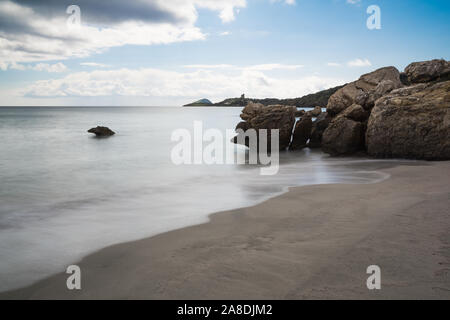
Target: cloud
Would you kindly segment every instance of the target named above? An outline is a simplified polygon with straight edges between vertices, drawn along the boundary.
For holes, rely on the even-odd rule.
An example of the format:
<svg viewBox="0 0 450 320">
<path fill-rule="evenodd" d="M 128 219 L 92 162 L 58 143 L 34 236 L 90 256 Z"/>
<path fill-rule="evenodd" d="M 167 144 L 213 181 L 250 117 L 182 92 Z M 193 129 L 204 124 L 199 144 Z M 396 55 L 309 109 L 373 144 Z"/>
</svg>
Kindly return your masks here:
<svg viewBox="0 0 450 320">
<path fill-rule="evenodd" d="M 261 71 L 284 70 L 296 70 L 305 66 L 301 65 L 290 65 L 275 63 L 271 64 L 261 64 L 257 65 L 245 66 L 244 67 L 226 64 L 209 65 L 205 64 L 195 65 L 185 65 L 184 68 L 201 69 L 234 69 L 238 70 Z"/>
<path fill-rule="evenodd" d="M 186 65 L 182 66 L 185 68 L 198 69 L 225 69 L 238 68 L 234 66 L 233 65 L 225 64 L 207 65 L 208 64 L 195 64 L 193 65 Z"/>
<path fill-rule="evenodd" d="M 221 36 L 226 36 L 231 35 L 231 32 L 229 31 L 225 31 L 218 34 Z"/>
<path fill-rule="evenodd" d="M 95 54 L 101 53 L 110 48 L 127 45 L 157 45 L 181 42 L 205 40 L 207 36 L 196 24 L 199 14 L 199 9 L 205 9 L 216 13 L 223 23 L 228 23 L 236 19 L 239 10 L 247 6 L 247 0 L 131 0 L 127 1 L 119 0 L 98 1 L 86 0 L 78 0 L 74 2 L 70 0 L 1 0 L 0 5 L 0 60 L 4 64 L 57 60 L 85 57 Z M 66 11 L 67 7 L 75 3 L 81 9 L 81 24 L 79 28 L 71 28 L 67 27 L 67 21 L 70 16 Z M 289 5 L 295 5 L 295 0 L 277 0 Z M 220 35 L 229 35 L 227 31 Z"/>
<path fill-rule="evenodd" d="M 238 8 L 246 7 L 246 0 L 159 0 L 145 1 L 141 0 L 129 1 L 116 0 L 104 1 L 79 0 L 75 3 L 81 7 L 81 25 L 77 28 L 68 28 L 67 21 L 69 16 L 66 12 L 67 5 L 73 2 L 62 0 L 45 0 L 41 1 L 27 0 L 1 0 L 0 5 L 0 61 L 8 64 L 22 62 L 30 62 L 68 59 L 74 57 L 86 57 L 96 53 L 101 53 L 109 48 L 127 45 L 144 45 L 167 44 L 179 42 L 204 40 L 207 36 L 195 24 L 198 18 L 198 8 L 206 9 L 216 12 L 224 23 L 234 20 Z"/>
<path fill-rule="evenodd" d="M 212 69 L 208 70 L 196 70 L 188 72 L 178 72 L 159 69 L 148 68 L 142 69 L 98 70 L 90 72 L 79 72 L 70 74 L 60 79 L 40 80 L 22 90 L 21 94 L 28 97 L 100 97 L 113 96 L 136 97 L 148 97 L 150 102 L 153 98 L 177 98 L 181 97 L 188 100 L 199 97 L 207 97 L 211 99 L 219 99 L 239 95 L 243 92 L 252 97 L 278 97 L 282 98 L 297 97 L 341 84 L 345 82 L 343 79 L 323 78 L 316 76 L 308 76 L 295 79 L 286 79 L 270 77 L 263 72 L 258 70 L 246 69 L 230 72 Z"/>
<path fill-rule="evenodd" d="M 350 4 L 354 4 L 352 5 L 357 4 L 358 4 L 362 1 L 360 0 L 347 0 L 346 2 Z"/>
<path fill-rule="evenodd" d="M 42 71 L 52 73 L 58 73 L 67 71 L 68 69 L 64 64 L 60 62 L 53 64 L 43 63 L 39 63 L 33 66 L 31 65 L 26 65 L 14 62 L 8 63 L 4 62 L 0 62 L 0 70 L 5 71 L 9 69 L 9 70 L 13 70 L 26 71 L 24 70 Z"/>
<path fill-rule="evenodd" d="M 0 61 L 0 70 L 5 71 L 9 69 L 12 70 L 22 70 L 20 71 L 26 70 L 26 66 L 22 65 L 23 64 L 19 64 L 15 62 L 13 62 L 9 63 L 4 61 Z"/>
<path fill-rule="evenodd" d="M 372 63 L 367 59 L 357 59 L 350 61 L 346 64 L 350 67 L 365 67 L 372 66 Z"/>
<path fill-rule="evenodd" d="M 63 63 L 59 62 L 54 64 L 40 63 L 37 64 L 33 67 L 30 69 L 37 71 L 44 71 L 52 73 L 58 73 L 67 71 L 68 69 Z"/>
<path fill-rule="evenodd" d="M 294 5 L 296 4 L 296 0 L 270 0 L 270 2 L 274 3 L 279 2 L 283 2 L 288 5 Z"/>
<path fill-rule="evenodd" d="M 69 0 L 8 0 L 8 2 L 12 2 L 23 7 L 32 8 L 36 14 L 50 18 L 54 18 L 66 13 L 66 8 L 71 5 L 75 4 L 80 7 L 83 20 L 88 24 L 93 24 L 97 25 L 106 24 L 118 24 L 129 21 L 137 21 L 147 23 L 154 23 L 193 24 L 197 19 L 198 14 L 197 8 L 207 9 L 218 12 L 223 22 L 235 20 L 235 9 L 246 7 L 246 0 L 136 0 L 131 0 L 127 1 L 119 0 L 98 1 L 86 0 L 79 0 L 75 1 Z"/>
<path fill-rule="evenodd" d="M 84 62 L 79 64 L 82 66 L 92 67 L 101 68 L 107 68 L 112 66 L 109 65 L 100 63 L 90 62 Z"/>
<path fill-rule="evenodd" d="M 32 8 L 36 14 L 50 18 L 54 18 L 64 14 L 68 6 L 75 4 L 81 8 L 82 17 L 85 22 L 89 24 L 115 24 L 130 20 L 146 22 L 180 22 L 195 18 L 191 15 L 184 16 L 179 14 L 180 12 L 173 10 L 169 7 L 162 6 L 160 1 L 133 1 L 113 0 L 104 1 L 80 0 L 75 1 L 69 0 L 9 0 L 12 2 L 23 7 Z"/>
</svg>

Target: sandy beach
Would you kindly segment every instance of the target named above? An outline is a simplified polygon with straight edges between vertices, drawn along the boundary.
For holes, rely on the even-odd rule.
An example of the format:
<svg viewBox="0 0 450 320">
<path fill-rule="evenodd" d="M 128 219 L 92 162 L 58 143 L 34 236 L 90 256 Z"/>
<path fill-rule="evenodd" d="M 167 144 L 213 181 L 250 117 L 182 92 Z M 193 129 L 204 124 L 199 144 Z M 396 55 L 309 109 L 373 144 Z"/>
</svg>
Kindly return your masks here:
<svg viewBox="0 0 450 320">
<path fill-rule="evenodd" d="M 392 176 L 382 183 L 362 185 L 323 185 L 293 188 L 287 193 L 253 207 L 213 214 L 209 223 L 162 234 L 151 238 L 109 247 L 87 257 L 79 263 L 82 273 L 82 291 L 69 291 L 66 287 L 67 274 L 63 273 L 51 277 L 26 288 L 0 294 L 0 299 L 244 299 L 450 299 L 450 162 L 420 162 L 416 165 L 396 167 L 382 170 Z M 379 265 L 382 273 L 382 290 L 368 291 L 366 268 L 371 265 Z"/>
</svg>

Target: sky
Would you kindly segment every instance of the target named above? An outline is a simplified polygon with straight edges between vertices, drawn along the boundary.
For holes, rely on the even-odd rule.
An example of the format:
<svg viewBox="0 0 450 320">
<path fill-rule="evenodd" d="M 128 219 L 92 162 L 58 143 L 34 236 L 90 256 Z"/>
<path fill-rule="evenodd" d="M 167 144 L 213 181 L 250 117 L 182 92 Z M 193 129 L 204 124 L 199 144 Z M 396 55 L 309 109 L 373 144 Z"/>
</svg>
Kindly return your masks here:
<svg viewBox="0 0 450 320">
<path fill-rule="evenodd" d="M 385 66 L 395 66 L 401 71 L 411 62 L 439 58 L 450 59 L 450 0 L 438 0 L 210 0 L 0 0 L 0 106 L 176 106 L 205 98 L 217 102 L 225 98 L 239 96 L 243 93 L 252 98 L 294 98 L 356 80 L 361 75 Z M 380 29 L 368 28 L 367 21 L 376 12 L 367 9 L 375 4 L 380 10 L 374 21 L 380 21 Z"/>
</svg>

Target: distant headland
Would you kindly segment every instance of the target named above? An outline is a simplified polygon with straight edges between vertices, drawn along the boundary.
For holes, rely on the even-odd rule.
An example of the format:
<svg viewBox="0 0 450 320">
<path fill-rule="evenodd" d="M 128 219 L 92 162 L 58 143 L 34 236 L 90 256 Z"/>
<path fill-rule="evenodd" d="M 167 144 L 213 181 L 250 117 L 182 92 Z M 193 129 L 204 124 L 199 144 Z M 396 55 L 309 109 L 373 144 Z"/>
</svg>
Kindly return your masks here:
<svg viewBox="0 0 450 320">
<path fill-rule="evenodd" d="M 207 99 L 202 99 L 192 103 L 184 105 L 184 107 L 217 107 L 221 106 L 232 107 L 242 107 L 246 106 L 249 102 L 258 103 L 268 106 L 269 105 L 287 105 L 294 106 L 302 108 L 313 108 L 317 106 L 322 106 L 326 105 L 330 97 L 345 85 L 340 86 L 321 91 L 313 94 L 309 94 L 299 98 L 285 99 L 270 98 L 260 99 L 246 98 L 244 93 L 238 98 L 229 98 L 224 100 L 217 103 L 213 103 Z"/>
</svg>

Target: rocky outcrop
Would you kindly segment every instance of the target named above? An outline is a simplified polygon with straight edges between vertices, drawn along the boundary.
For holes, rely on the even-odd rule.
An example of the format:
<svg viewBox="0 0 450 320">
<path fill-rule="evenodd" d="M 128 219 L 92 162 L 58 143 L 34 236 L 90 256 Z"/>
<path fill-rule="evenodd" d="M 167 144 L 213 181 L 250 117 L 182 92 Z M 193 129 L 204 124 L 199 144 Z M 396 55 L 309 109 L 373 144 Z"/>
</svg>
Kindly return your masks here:
<svg viewBox="0 0 450 320">
<path fill-rule="evenodd" d="M 399 88 L 403 85 L 400 80 L 400 72 L 394 67 L 386 67 L 364 75 L 360 77 L 360 79 L 345 86 L 330 97 L 327 107 L 327 112 L 332 116 L 336 116 L 347 108 L 354 104 L 361 105 L 364 109 L 369 110 L 373 107 L 374 102 L 379 94 L 384 94 L 395 88 Z"/>
<path fill-rule="evenodd" d="M 250 103 L 243 111 L 241 117 L 245 122 L 239 124 L 238 128 L 245 131 L 251 128 L 260 129 L 280 129 L 280 149 L 285 149 L 289 144 L 296 114 L 302 118 L 296 124 L 290 149 L 297 150 L 305 147 L 316 148 L 321 147 L 323 151 L 332 155 L 349 155 L 360 152 L 366 152 L 371 156 L 385 158 L 404 158 L 434 160 L 450 160 L 450 154 L 450 62 L 442 60 L 411 63 L 401 75 L 395 67 L 386 67 L 364 75 L 358 80 L 348 84 L 337 91 L 329 99 L 326 113 L 322 113 L 320 106 L 305 113 L 297 111 L 293 108 L 278 105 L 266 107 L 260 104 Z"/>
<path fill-rule="evenodd" d="M 295 122 L 295 114 L 296 108 L 291 106 L 274 105 L 270 106 L 265 106 L 261 104 L 250 102 L 243 110 L 240 118 L 247 123 L 247 126 L 240 124 L 238 128 L 242 129 L 247 128 L 244 131 L 251 129 L 255 129 L 258 134 L 260 129 L 267 129 L 269 134 L 267 143 L 268 145 L 268 150 L 270 150 L 271 141 L 270 130 L 275 129 L 279 129 L 279 144 L 280 150 L 285 150 L 289 145 L 291 141 L 292 132 Z M 238 136 L 233 139 L 234 144 L 239 142 Z M 246 145 L 248 146 L 247 140 Z"/>
<path fill-rule="evenodd" d="M 450 160 L 450 81 L 445 82 L 422 84 L 395 90 L 377 101 L 369 119 L 366 136 L 367 150 L 369 155 L 382 158 L 404 158 L 434 160 Z M 419 72 L 414 71 L 412 80 L 423 79 L 435 79 L 435 77 L 419 76 Z M 433 75 L 437 74 L 433 69 L 426 71 Z M 415 67 L 408 70 L 416 70 Z"/>
<path fill-rule="evenodd" d="M 312 124 L 313 126 L 312 118 L 308 116 L 304 116 L 302 119 L 297 122 L 294 131 L 292 142 L 289 149 L 292 150 L 300 150 L 306 147 L 307 143 L 311 136 Z"/>
<path fill-rule="evenodd" d="M 343 87 L 344 86 L 339 86 L 332 88 L 328 89 L 315 93 L 311 94 L 298 98 L 281 99 L 273 98 L 258 99 L 250 98 L 245 98 L 244 95 L 239 98 L 229 98 L 217 103 L 214 103 L 213 106 L 227 106 L 231 107 L 236 106 L 245 106 L 250 102 L 263 104 L 264 106 L 275 105 L 280 105 L 295 106 L 298 108 L 313 108 L 316 106 L 326 106 L 330 96 Z"/>
<path fill-rule="evenodd" d="M 323 134 L 322 141 L 322 150 L 334 156 L 345 155 L 349 155 L 358 152 L 364 148 L 364 129 L 365 127 L 363 123 L 350 119 L 343 115 L 341 115 L 332 120 L 332 121 Z"/>
<path fill-rule="evenodd" d="M 92 133 L 96 135 L 98 137 L 107 137 L 111 136 L 115 134 L 115 132 L 108 128 L 106 127 L 98 126 L 95 128 L 90 129 L 89 128 L 88 133 Z"/>
<path fill-rule="evenodd" d="M 330 123 L 323 134 L 322 141 L 322 149 L 327 153 L 334 155 L 348 155 L 360 151 L 364 149 L 364 137 L 366 124 L 369 114 L 361 105 L 353 104 L 342 112 L 335 118 Z"/>
<path fill-rule="evenodd" d="M 366 100 L 359 101 L 364 105 L 365 109 L 369 111 L 372 109 L 375 104 L 376 100 L 387 94 L 393 90 L 402 87 L 403 84 L 396 81 L 395 82 L 391 80 L 382 80 L 377 86 L 377 87 L 368 93 L 367 96 Z"/>
<path fill-rule="evenodd" d="M 322 145 L 322 137 L 325 130 L 326 130 L 330 123 L 332 119 L 328 114 L 329 113 L 322 113 L 313 123 L 312 127 L 310 140 L 308 146 L 310 148 L 320 148 Z"/>
<path fill-rule="evenodd" d="M 445 60 L 440 60 L 437 59 L 429 61 L 417 62 L 411 64 L 406 67 L 405 72 L 408 82 L 412 84 L 432 82 L 433 81 L 445 81 L 450 80 L 450 62 Z"/>
<path fill-rule="evenodd" d="M 324 151 L 333 155 L 345 155 L 364 150 L 365 134 L 368 119 L 371 111 L 377 100 L 394 90 L 403 87 L 399 71 L 394 67 L 386 67 L 364 75 L 358 80 L 347 85 L 330 97 L 327 107 L 328 114 L 334 118 L 323 134 L 322 141 L 322 147 Z"/>
</svg>

